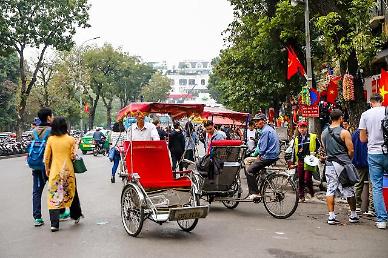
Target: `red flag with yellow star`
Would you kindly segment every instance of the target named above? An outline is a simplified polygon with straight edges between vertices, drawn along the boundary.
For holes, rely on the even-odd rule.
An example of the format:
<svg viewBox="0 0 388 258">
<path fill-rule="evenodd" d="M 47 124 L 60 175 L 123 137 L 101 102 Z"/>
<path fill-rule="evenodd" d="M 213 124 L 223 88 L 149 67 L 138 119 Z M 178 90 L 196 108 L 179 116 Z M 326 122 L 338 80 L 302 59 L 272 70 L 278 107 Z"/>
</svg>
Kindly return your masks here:
<svg viewBox="0 0 388 258">
<path fill-rule="evenodd" d="M 327 102 L 330 103 L 335 104 L 335 100 L 337 99 L 338 93 L 338 81 L 339 81 L 341 77 L 339 76 L 331 78 L 329 84 L 327 88 Z"/>
<path fill-rule="evenodd" d="M 287 79 L 290 80 L 292 76 L 293 76 L 297 73 L 300 73 L 301 76 L 305 76 L 305 74 L 306 74 L 303 66 L 299 60 L 296 54 L 291 46 L 289 46 L 288 48 L 287 46 L 288 54 L 288 64 L 287 75 Z"/>
<path fill-rule="evenodd" d="M 386 71 L 382 68 L 381 71 L 381 77 L 379 82 L 378 93 L 380 93 L 383 99 L 382 105 L 384 106 L 388 106 L 388 72 Z"/>
</svg>

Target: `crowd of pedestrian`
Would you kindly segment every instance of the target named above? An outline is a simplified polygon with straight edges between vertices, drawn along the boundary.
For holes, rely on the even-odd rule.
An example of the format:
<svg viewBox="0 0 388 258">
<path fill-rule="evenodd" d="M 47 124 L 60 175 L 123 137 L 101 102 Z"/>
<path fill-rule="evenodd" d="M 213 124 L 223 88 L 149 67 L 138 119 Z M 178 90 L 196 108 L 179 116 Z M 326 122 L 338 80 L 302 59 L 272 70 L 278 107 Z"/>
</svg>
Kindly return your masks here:
<svg viewBox="0 0 388 258">
<path fill-rule="evenodd" d="M 362 114 L 358 128 L 352 128 L 348 121 L 344 121 L 344 116 L 341 110 L 333 109 L 330 115 L 331 123 L 322 133 L 321 137 L 308 131 L 308 122 L 298 121 L 296 133 L 290 143 L 289 169 L 295 169 L 298 180 L 298 193 L 300 202 L 306 202 L 306 187 L 311 200 L 315 195 L 313 184 L 313 175 L 320 174 L 316 161 L 319 157 L 324 164 L 324 175 L 322 179 L 327 182 L 326 201 L 329 214 L 327 223 L 331 225 L 340 223 L 335 212 L 335 196 L 346 198 L 350 208 L 349 223 L 359 223 L 359 212 L 372 216 L 376 213 L 376 224 L 379 229 L 385 229 L 388 218 L 382 192 L 383 184 L 383 174 L 388 171 L 388 151 L 384 145 L 384 139 L 380 122 L 386 117 L 386 109 L 381 106 L 381 96 L 377 94 L 370 98 L 371 108 Z M 198 158 L 197 146 L 202 141 L 206 154 L 210 153 L 213 141 L 238 139 L 244 141 L 247 147 L 247 156 L 244 161 L 249 192 L 248 199 L 253 200 L 261 198 L 256 179 L 262 169 L 275 163 L 280 157 L 280 142 L 276 130 L 268 122 L 265 114 L 257 114 L 251 119 L 245 132 L 235 125 L 216 125 L 208 119 L 201 125 L 194 126 L 190 121 L 173 121 L 173 127 L 163 127 L 157 118 L 151 123 L 145 121 L 145 113 L 138 111 L 132 114 L 135 119 L 127 128 L 120 122 L 114 123 L 110 137 L 111 150 L 108 155 L 112 162 L 111 183 L 115 183 L 115 175 L 120 164 L 123 144 L 125 140 L 140 141 L 163 140 L 167 141 L 171 157 L 172 170 L 178 172 L 188 168 L 183 159 L 194 161 Z M 48 206 L 52 231 L 59 230 L 59 221 L 71 218 L 78 223 L 82 213 L 77 191 L 76 180 L 72 162 L 76 157 L 77 141 L 69 135 L 66 120 L 61 117 L 54 118 L 52 111 L 46 107 L 39 111 L 33 132 L 33 150 L 37 145 L 41 152 L 38 156 L 42 161 L 42 167 L 32 167 L 33 183 L 33 216 L 36 227 L 44 224 L 41 212 L 41 197 L 44 186 L 48 180 Z M 97 129 L 93 137 L 98 144 L 102 137 Z M 31 161 L 36 152 L 30 152 L 27 160 Z"/>
</svg>

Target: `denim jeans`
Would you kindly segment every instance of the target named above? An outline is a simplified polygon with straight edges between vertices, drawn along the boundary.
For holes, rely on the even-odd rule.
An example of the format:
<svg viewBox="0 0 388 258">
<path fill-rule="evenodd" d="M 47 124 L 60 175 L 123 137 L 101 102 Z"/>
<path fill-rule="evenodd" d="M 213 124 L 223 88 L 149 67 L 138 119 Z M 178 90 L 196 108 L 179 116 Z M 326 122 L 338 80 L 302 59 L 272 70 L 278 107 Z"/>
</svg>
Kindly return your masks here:
<svg viewBox="0 0 388 258">
<path fill-rule="evenodd" d="M 32 172 L 33 180 L 33 190 L 32 194 L 33 208 L 33 218 L 35 219 L 39 219 L 42 217 L 41 210 L 41 200 L 43 189 L 45 185 L 47 178 L 44 171 L 37 170 L 33 170 Z"/>
<path fill-rule="evenodd" d="M 114 177 L 116 172 L 119 165 L 120 159 L 120 155 L 116 150 L 116 152 L 113 159 L 112 173 L 112 177 Z"/>
<path fill-rule="evenodd" d="M 373 191 L 373 197 L 374 205 L 377 217 L 377 221 L 380 222 L 387 221 L 388 219 L 387 211 L 385 205 L 383 197 L 383 175 L 385 170 L 388 170 L 388 155 L 380 154 L 368 154 L 369 172 L 372 183 Z"/>
</svg>

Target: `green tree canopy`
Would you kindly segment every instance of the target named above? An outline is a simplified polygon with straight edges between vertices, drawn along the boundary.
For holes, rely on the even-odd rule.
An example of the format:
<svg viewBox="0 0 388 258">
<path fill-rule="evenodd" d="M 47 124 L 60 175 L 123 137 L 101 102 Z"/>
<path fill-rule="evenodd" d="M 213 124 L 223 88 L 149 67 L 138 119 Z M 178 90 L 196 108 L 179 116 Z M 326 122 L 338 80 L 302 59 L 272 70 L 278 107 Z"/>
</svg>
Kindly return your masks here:
<svg viewBox="0 0 388 258">
<path fill-rule="evenodd" d="M 163 75 L 159 72 L 156 72 L 151 78 L 148 84 L 147 84 L 143 87 L 141 91 L 141 95 L 143 96 L 145 101 L 150 102 L 162 102 L 166 100 L 168 96 L 168 94 L 171 90 L 171 84 L 170 80 L 167 76 Z"/>
<path fill-rule="evenodd" d="M 37 79 L 38 71 L 42 64 L 46 50 L 50 47 L 60 50 L 69 50 L 73 44 L 73 36 L 76 32 L 76 27 L 87 27 L 89 5 L 87 4 L 87 0 L 75 0 L 67 1 L 47 0 L 43 1 L 39 0 L 0 0 L 1 11 L 0 12 L 0 50 L 7 53 L 15 51 L 19 54 L 19 69 L 21 82 L 17 104 L 17 123 L 19 136 L 24 119 L 24 115 L 26 108 L 27 99 Z M 30 78 L 28 76 L 25 60 L 25 49 L 29 47 L 39 49 L 39 56 L 38 60 L 34 66 Z"/>
</svg>

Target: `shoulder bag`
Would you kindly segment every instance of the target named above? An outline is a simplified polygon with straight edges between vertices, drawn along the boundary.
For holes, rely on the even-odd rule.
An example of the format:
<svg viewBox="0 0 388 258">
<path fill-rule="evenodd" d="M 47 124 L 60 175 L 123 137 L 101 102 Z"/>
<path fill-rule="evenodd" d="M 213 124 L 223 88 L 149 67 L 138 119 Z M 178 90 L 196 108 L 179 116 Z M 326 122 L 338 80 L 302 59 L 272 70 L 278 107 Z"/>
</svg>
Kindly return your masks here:
<svg viewBox="0 0 388 258">
<path fill-rule="evenodd" d="M 76 158 L 73 162 L 74 172 L 77 173 L 83 173 L 87 171 L 87 169 L 85 165 L 82 157 L 76 156 Z"/>
</svg>

